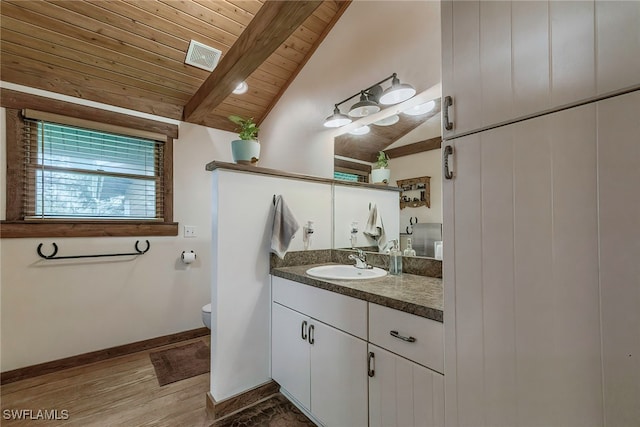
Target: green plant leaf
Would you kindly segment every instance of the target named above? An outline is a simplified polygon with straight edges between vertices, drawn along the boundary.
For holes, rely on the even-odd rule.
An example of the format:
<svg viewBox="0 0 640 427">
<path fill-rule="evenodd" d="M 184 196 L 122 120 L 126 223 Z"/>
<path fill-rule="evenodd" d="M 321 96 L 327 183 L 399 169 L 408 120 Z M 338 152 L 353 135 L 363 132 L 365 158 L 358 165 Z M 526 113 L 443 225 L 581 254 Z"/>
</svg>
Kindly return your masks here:
<svg viewBox="0 0 640 427">
<path fill-rule="evenodd" d="M 243 119 L 239 116 L 235 115 L 231 115 L 227 117 L 229 118 L 228 119 L 234 123 L 240 125 L 242 125 Z"/>
</svg>

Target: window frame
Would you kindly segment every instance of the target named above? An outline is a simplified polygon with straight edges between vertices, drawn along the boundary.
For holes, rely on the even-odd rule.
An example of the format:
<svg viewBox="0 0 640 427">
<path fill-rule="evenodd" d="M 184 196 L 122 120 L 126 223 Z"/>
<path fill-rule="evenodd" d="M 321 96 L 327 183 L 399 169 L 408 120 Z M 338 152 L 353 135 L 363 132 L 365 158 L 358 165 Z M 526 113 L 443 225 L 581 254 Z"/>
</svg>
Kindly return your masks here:
<svg viewBox="0 0 640 427">
<path fill-rule="evenodd" d="M 6 110 L 6 188 L 6 219 L 0 222 L 0 238 L 57 237 L 178 236 L 178 223 L 173 221 L 173 140 L 177 135 L 179 126 L 52 99 L 3 89 L 1 93 L 2 105 Z M 163 168 L 164 192 L 164 204 L 163 221 L 154 220 L 74 219 L 24 219 L 23 207 L 24 187 L 22 168 L 24 159 L 21 144 L 21 127 L 23 123 L 21 112 L 23 108 L 31 108 L 82 119 L 99 122 L 116 124 L 134 129 L 158 132 L 167 135 L 164 150 Z"/>
</svg>

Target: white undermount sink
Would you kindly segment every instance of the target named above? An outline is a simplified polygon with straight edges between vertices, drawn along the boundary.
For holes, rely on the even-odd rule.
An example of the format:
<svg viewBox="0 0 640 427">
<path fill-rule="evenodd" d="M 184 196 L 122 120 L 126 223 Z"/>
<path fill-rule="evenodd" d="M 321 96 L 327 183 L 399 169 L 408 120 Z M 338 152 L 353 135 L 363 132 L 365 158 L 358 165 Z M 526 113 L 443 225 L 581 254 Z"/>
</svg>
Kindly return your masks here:
<svg viewBox="0 0 640 427">
<path fill-rule="evenodd" d="M 361 269 L 351 265 L 325 265 L 311 268 L 306 271 L 307 274 L 314 277 L 326 279 L 345 280 L 358 280 L 382 277 L 386 275 L 388 271 L 375 267 L 368 269 Z"/>
</svg>

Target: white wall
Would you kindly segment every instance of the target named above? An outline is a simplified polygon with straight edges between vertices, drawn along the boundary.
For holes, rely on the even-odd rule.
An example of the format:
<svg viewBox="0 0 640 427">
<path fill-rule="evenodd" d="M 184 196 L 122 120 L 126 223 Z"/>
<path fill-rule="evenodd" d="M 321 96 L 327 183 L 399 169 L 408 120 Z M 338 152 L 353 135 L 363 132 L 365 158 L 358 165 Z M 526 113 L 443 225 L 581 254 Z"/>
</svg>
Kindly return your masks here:
<svg viewBox="0 0 640 427">
<path fill-rule="evenodd" d="M 400 231 L 405 233 L 406 227 L 410 225 L 409 220 L 410 217 L 417 217 L 419 223 L 442 223 L 442 171 L 441 149 L 437 149 L 418 153 L 389 160 L 389 164 L 391 172 L 391 183 L 395 184 L 397 180 L 413 178 L 420 176 L 430 176 L 430 193 L 431 207 L 422 206 L 414 208 L 408 207 L 400 210 Z"/>
<path fill-rule="evenodd" d="M 66 263 L 41 261 L 34 251 L 38 244 L 56 242 L 62 253 L 85 253 L 128 249 L 137 239 L 130 238 L 2 239 L 0 243 L 1 323 L 1 371 L 8 370 L 91 351 L 200 327 L 200 307 L 209 300 L 211 273 L 206 261 L 210 259 L 211 174 L 203 169 L 205 164 L 213 160 L 229 161 L 232 133 L 181 123 L 180 136 L 174 146 L 174 220 L 184 224 L 197 226 L 198 237 L 193 239 L 178 237 L 150 237 L 151 249 L 149 253 L 130 261 L 78 261 Z M 333 170 L 333 134 L 322 127 L 323 119 L 331 113 L 334 103 L 394 72 L 404 81 L 413 84 L 419 92 L 440 82 L 440 23 L 438 2 L 382 2 L 354 1 L 263 123 L 261 129 L 262 153 L 261 166 L 331 178 Z M 182 250 L 196 250 L 199 260 L 186 269 L 177 262 Z M 99 104 L 33 89 L 25 88 L 28 92 L 94 106 Z M 4 168 L 1 172 L 0 210 L 4 216 Z M 107 109 L 123 113 L 124 109 L 101 105 Z M 4 132 L 0 151 L 5 151 Z M 149 118 L 149 114 L 129 113 Z"/>
<path fill-rule="evenodd" d="M 260 139 L 262 143 L 261 166 L 326 177 L 333 177 L 333 132 L 321 126 L 325 118 L 332 113 L 334 104 L 384 78 L 396 72 L 401 80 L 411 84 L 420 92 L 440 82 L 440 4 L 436 1 L 356 1 L 351 4 L 261 125 Z M 345 103 L 343 109 L 352 104 Z"/>
<path fill-rule="evenodd" d="M 180 122 L 179 139 L 174 141 L 174 220 L 180 223 L 180 235 L 175 237 L 87 238 L 41 238 L 1 239 L 0 263 L 1 309 L 1 370 L 5 371 L 92 351 L 201 327 L 201 307 L 210 301 L 211 173 L 205 170 L 205 164 L 212 160 L 231 161 L 230 143 L 235 134 Z M 151 241 L 151 250 L 146 254 L 130 260 L 125 258 L 49 261 L 39 259 L 35 248 L 41 242 L 45 244 L 44 251 L 49 250 L 51 241 L 58 243 L 60 254 L 102 253 L 130 251 L 137 239 Z M 195 250 L 198 260 L 187 268 L 179 260 L 182 250 Z M 0 195 L 1 219 L 5 214 L 5 163 L 3 159 Z M 186 224 L 197 227 L 197 238 L 182 238 L 182 227 Z M 0 152 L 5 153 L 5 134 L 3 121 Z M 26 89 L 41 95 L 48 93 Z M 64 98 L 50 93 L 51 97 Z"/>
<path fill-rule="evenodd" d="M 218 169 L 213 171 L 212 228 L 213 232 L 212 241 L 212 341 L 211 392 L 216 401 L 220 401 L 270 380 L 270 308 L 271 302 L 269 272 L 269 255 L 273 209 L 273 196 L 281 194 L 301 228 L 288 249 L 294 251 L 304 250 L 302 228 L 307 221 L 312 220 L 315 226 L 311 249 L 330 249 L 332 238 L 331 184 L 320 183 Z"/>
</svg>

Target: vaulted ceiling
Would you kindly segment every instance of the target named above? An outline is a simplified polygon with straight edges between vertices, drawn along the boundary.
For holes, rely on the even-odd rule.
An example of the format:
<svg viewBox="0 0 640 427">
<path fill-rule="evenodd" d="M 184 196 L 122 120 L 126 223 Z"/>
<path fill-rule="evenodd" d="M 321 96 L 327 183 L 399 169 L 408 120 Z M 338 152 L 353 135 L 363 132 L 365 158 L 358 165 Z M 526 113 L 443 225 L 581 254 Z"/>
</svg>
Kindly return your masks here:
<svg viewBox="0 0 640 427">
<path fill-rule="evenodd" d="M 234 126 L 226 117 L 231 114 L 254 118 L 259 122 L 265 117 L 348 6 L 350 1 L 173 0 L 2 0 L 0 7 L 1 18 L 0 73 L 4 81 L 226 130 L 233 130 Z M 183 64 L 191 39 L 222 51 L 222 56 L 217 67 L 211 72 Z M 249 84 L 249 91 L 242 95 L 233 95 L 232 90 L 243 79 Z"/>
</svg>

